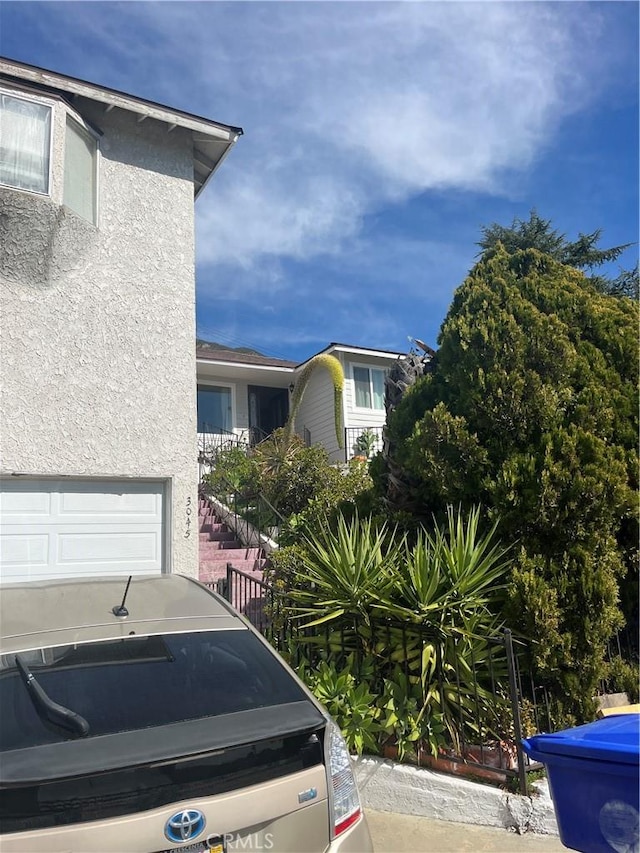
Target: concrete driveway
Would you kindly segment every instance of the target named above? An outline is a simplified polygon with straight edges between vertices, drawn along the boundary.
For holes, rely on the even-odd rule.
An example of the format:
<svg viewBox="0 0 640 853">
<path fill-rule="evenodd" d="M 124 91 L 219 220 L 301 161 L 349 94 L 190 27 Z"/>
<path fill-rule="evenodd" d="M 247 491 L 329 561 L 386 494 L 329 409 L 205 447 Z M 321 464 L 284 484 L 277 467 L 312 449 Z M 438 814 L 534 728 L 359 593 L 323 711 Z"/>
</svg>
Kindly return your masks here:
<svg viewBox="0 0 640 853">
<path fill-rule="evenodd" d="M 520 835 L 503 829 L 460 823 L 454 823 L 407 815 L 383 812 L 366 809 L 367 818 L 376 853 L 560 853 L 567 850 L 557 836 L 543 835 L 531 833 Z"/>
</svg>

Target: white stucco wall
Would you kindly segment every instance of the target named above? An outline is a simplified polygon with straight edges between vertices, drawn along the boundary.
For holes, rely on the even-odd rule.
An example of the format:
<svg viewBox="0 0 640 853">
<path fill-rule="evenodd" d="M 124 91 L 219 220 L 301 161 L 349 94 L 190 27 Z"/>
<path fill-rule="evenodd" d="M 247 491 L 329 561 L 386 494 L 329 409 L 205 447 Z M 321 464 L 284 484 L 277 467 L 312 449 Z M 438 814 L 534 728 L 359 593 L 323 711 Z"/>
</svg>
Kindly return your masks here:
<svg viewBox="0 0 640 853">
<path fill-rule="evenodd" d="M 85 103 L 81 114 L 103 131 L 99 168 L 99 220 L 97 229 L 60 204 L 65 106 L 55 101 L 53 186 L 50 198 L 0 187 L 0 473 L 55 476 L 164 479 L 168 483 L 172 571 L 197 574 L 197 531 L 193 524 L 187 537 L 187 505 L 197 508 L 195 358 L 194 222 L 192 144 L 189 132 L 148 119 L 140 124 L 132 114 Z"/>
</svg>

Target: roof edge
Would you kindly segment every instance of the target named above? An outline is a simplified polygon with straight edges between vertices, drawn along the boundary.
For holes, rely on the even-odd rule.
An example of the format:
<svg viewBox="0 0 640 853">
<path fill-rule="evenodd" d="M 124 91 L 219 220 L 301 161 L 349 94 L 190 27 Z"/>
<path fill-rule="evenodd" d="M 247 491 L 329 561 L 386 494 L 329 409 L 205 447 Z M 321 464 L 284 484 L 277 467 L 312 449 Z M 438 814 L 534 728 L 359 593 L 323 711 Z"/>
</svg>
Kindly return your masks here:
<svg viewBox="0 0 640 853">
<path fill-rule="evenodd" d="M 243 128 L 228 125 L 113 89 L 5 57 L 0 57 L 0 75 L 60 90 L 132 112 L 205 134 L 224 141 L 233 142 L 243 133 Z"/>
</svg>

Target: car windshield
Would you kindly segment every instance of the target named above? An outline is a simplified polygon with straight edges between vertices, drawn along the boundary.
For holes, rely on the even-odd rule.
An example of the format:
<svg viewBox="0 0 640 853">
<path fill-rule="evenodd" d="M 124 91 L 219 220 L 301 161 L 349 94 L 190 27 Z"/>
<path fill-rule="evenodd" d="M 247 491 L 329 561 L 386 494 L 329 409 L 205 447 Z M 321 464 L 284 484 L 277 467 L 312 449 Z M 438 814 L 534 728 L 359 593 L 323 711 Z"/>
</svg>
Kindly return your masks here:
<svg viewBox="0 0 640 853">
<path fill-rule="evenodd" d="M 247 629 L 173 634 L 61 646 L 21 652 L 19 656 L 50 699 L 85 718 L 90 726 L 90 737 L 140 729 L 299 701 L 306 698 L 302 689 L 257 637 Z M 71 736 L 39 715 L 15 663 L 15 655 L 4 655 L 0 660 L 0 752 L 62 741 Z"/>
</svg>

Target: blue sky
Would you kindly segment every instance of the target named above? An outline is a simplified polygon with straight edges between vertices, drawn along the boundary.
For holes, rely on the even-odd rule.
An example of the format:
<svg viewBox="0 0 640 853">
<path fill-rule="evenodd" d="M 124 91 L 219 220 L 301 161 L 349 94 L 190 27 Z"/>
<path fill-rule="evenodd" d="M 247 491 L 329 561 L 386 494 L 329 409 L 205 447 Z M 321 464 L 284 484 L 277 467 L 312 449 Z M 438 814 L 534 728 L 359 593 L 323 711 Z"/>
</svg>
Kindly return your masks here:
<svg viewBox="0 0 640 853">
<path fill-rule="evenodd" d="M 244 128 L 245 133 L 197 203 L 197 316 L 199 336 L 233 345 L 249 345 L 271 355 L 302 360 L 334 341 L 406 352 L 411 336 L 434 344 L 454 291 L 474 262 L 481 225 L 526 217 L 533 206 L 570 237 L 602 227 L 606 246 L 638 240 L 638 5 L 633 2 L 284 2 L 4 2 L 0 3 L 0 52 L 5 55 Z M 637 262 L 635 245 L 619 262 L 628 268 Z"/>
</svg>

